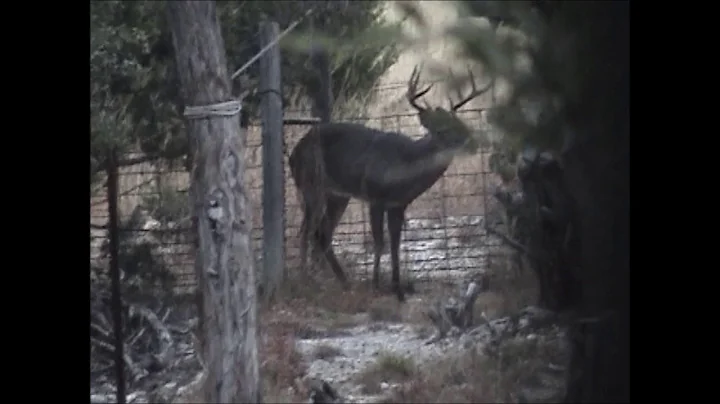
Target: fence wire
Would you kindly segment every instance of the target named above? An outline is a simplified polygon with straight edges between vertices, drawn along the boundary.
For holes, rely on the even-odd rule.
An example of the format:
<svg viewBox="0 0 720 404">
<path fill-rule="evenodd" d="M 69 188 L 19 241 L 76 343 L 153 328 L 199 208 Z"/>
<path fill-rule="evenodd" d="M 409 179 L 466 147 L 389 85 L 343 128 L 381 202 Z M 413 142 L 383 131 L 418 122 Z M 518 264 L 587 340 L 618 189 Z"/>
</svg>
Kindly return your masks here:
<svg viewBox="0 0 720 404">
<path fill-rule="evenodd" d="M 484 232 L 484 225 L 489 207 L 487 192 L 497 180 L 487 165 L 490 150 L 481 149 L 478 154 L 468 158 L 456 159 L 442 178 L 408 207 L 401 245 L 402 272 L 417 281 L 469 275 L 483 270 L 499 243 Z M 187 199 L 190 175 L 183 169 L 163 167 L 159 164 L 144 163 L 121 168 L 119 174 L 119 201 L 121 228 L 121 265 L 124 271 L 140 265 L 133 260 L 147 259 L 152 261 L 149 265 L 160 266 L 172 273 L 172 286 L 176 293 L 192 292 L 196 286 L 189 206 Z M 350 276 L 367 279 L 372 272 L 373 252 L 367 205 L 352 199 L 334 235 L 334 249 Z M 287 160 L 289 152 L 308 130 L 308 126 L 285 126 L 286 153 L 285 158 L 285 259 L 287 271 L 297 270 L 299 266 L 299 229 L 302 216 L 294 183 L 290 175 Z M 246 182 L 251 190 L 253 227 L 252 236 L 258 268 L 261 268 L 262 226 L 262 143 L 260 126 L 250 126 L 246 139 Z M 107 194 L 102 186 L 91 200 L 91 265 L 102 267 L 107 265 Z M 417 138 L 425 133 L 413 111 L 401 113 L 344 119 L 384 130 L 400 132 Z M 489 130 L 481 117 L 483 108 L 462 111 L 458 114 L 474 130 Z M 381 262 L 384 273 L 389 273 L 390 263 L 389 251 L 387 247 Z M 395 93 L 405 85 L 387 85 L 377 91 Z M 310 116 L 310 111 L 292 111 L 292 115 Z M 151 253 L 140 247 L 144 242 L 152 245 Z M 144 252 L 146 256 L 135 256 L 136 250 Z"/>
</svg>

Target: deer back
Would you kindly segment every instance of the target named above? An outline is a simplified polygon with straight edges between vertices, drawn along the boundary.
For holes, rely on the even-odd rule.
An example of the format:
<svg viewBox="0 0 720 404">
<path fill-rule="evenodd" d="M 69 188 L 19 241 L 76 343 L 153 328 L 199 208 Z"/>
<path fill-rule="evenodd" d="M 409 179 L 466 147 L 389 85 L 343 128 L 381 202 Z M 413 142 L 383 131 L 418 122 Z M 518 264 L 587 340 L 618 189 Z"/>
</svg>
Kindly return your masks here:
<svg viewBox="0 0 720 404">
<path fill-rule="evenodd" d="M 418 140 L 414 140 L 399 133 L 379 131 L 359 124 L 345 123 L 330 123 L 316 126 L 307 133 L 293 151 L 290 163 L 296 182 L 305 195 L 313 190 L 307 188 L 321 186 L 325 192 L 361 199 L 390 206 L 408 204 L 437 181 L 452 161 L 453 152 L 444 147 L 431 136 L 426 136 Z"/>
</svg>

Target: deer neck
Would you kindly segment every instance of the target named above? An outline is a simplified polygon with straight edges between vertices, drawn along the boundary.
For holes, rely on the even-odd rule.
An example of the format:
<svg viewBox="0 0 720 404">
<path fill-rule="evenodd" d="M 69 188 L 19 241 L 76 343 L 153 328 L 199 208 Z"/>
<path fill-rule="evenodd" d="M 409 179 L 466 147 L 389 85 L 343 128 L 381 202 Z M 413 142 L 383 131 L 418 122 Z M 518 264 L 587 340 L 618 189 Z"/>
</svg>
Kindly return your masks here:
<svg viewBox="0 0 720 404">
<path fill-rule="evenodd" d="M 413 152 L 404 163 L 393 167 L 389 167 L 384 177 L 390 181 L 399 181 L 431 175 L 441 176 L 452 162 L 456 153 L 455 149 L 445 147 L 438 142 L 432 135 L 427 135 L 415 141 Z"/>
<path fill-rule="evenodd" d="M 452 162 L 456 153 L 456 149 L 447 147 L 438 141 L 434 136 L 428 134 L 423 137 L 415 141 L 418 158 L 415 164 L 420 166 L 421 169 L 423 165 L 428 170 L 440 170 L 445 171 Z"/>
</svg>

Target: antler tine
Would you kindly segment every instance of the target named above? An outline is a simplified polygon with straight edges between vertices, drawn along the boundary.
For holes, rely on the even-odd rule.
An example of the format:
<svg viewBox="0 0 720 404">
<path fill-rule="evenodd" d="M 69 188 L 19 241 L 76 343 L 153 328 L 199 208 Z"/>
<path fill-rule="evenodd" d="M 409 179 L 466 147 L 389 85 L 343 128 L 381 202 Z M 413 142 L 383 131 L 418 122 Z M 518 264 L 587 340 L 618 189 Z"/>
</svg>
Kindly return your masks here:
<svg viewBox="0 0 720 404">
<path fill-rule="evenodd" d="M 455 77 L 451 67 L 448 70 L 448 75 L 450 79 L 450 83 L 455 83 Z M 449 104 L 449 105 L 452 109 L 453 106 L 453 102 L 452 99 L 448 93 L 447 97 Z M 462 96 L 459 89 L 457 90 L 459 97 L 463 97 Z"/>
<path fill-rule="evenodd" d="M 420 76 L 420 72 L 417 65 L 413 69 L 408 85 L 407 98 L 410 104 L 417 110 L 423 112 L 426 108 L 419 106 L 416 102 L 417 99 L 422 96 L 429 92 L 433 85 L 432 83 L 425 89 L 417 93 L 417 86 L 419 82 Z"/>
<path fill-rule="evenodd" d="M 452 107 L 452 111 L 457 111 L 461 107 L 471 100 L 483 94 L 489 90 L 493 86 L 495 79 L 493 78 L 488 85 L 481 89 L 477 89 L 474 77 L 472 71 L 468 68 L 469 77 L 472 85 L 472 90 L 470 94 L 461 101 L 453 106 Z M 459 89 L 457 94 L 461 95 Z"/>
</svg>

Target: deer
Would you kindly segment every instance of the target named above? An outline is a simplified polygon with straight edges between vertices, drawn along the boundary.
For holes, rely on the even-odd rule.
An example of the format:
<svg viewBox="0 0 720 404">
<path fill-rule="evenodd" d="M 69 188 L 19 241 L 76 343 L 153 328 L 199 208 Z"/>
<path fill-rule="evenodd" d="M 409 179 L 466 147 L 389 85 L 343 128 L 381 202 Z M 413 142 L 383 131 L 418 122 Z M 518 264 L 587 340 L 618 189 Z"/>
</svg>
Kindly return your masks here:
<svg viewBox="0 0 720 404">
<path fill-rule="evenodd" d="M 343 288 L 347 290 L 350 286 L 344 271 L 333 250 L 331 239 L 352 197 L 368 203 L 374 251 L 373 272 L 373 287 L 379 289 L 380 260 L 385 249 L 384 228 L 386 214 L 389 235 L 392 268 L 391 287 L 399 302 L 405 302 L 404 291 L 400 283 L 399 249 L 406 210 L 411 203 L 440 179 L 458 154 L 474 154 L 478 147 L 471 131 L 456 115 L 457 110 L 471 100 L 488 91 L 495 80 L 478 90 L 472 72 L 468 72 L 473 88 L 468 96 L 463 97 L 461 91 L 457 91 L 460 101 L 454 104 L 449 96 L 450 111 L 439 107 L 431 108 L 426 101 L 422 107 L 416 101 L 429 92 L 433 84 L 421 91 L 417 91 L 421 70 L 416 65 L 408 81 L 406 99 L 417 112 L 420 123 L 427 132 L 425 136 L 416 140 L 401 133 L 384 131 L 353 123 L 324 123 L 315 125 L 302 137 L 289 156 L 290 171 L 297 189 L 303 211 L 302 223 L 300 229 L 301 265 L 305 268 L 309 240 L 315 252 L 319 249 Z"/>
</svg>

